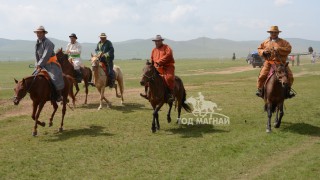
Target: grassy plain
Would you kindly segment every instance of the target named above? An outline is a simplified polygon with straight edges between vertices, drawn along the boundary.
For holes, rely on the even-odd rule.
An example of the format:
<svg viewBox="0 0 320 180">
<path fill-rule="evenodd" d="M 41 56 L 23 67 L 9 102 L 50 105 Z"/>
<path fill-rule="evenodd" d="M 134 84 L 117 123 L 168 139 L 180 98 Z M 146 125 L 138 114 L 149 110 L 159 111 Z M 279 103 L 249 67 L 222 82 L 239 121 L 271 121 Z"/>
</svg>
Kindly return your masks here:
<svg viewBox="0 0 320 180">
<path fill-rule="evenodd" d="M 265 132 L 267 116 L 263 109 L 263 100 L 254 96 L 259 69 L 254 69 L 243 60 L 176 60 L 176 75 L 180 75 L 187 89 L 187 96 L 197 96 L 201 91 L 206 100 L 214 102 L 222 109 L 220 113 L 230 116 L 230 125 L 226 126 L 216 125 L 185 125 L 180 127 L 173 122 L 168 124 L 165 117 L 168 107 L 164 106 L 160 114 L 160 120 L 161 130 L 154 134 L 151 131 L 152 110 L 148 102 L 138 95 L 143 89 L 139 84 L 144 61 L 119 61 L 115 63 L 122 68 L 125 76 L 125 106 L 120 105 L 120 100 L 116 98 L 114 90 L 107 90 L 106 95 L 112 103 L 112 108 L 98 111 L 98 94 L 96 89 L 91 87 L 89 91 L 88 105 L 83 105 L 84 97 L 83 88 L 77 98 L 77 108 L 73 111 L 67 109 L 63 133 L 57 132 L 61 116 L 61 108 L 57 111 L 53 127 L 38 128 L 38 137 L 31 137 L 33 122 L 31 118 L 31 102 L 28 96 L 18 106 L 14 106 L 10 98 L 13 96 L 14 78 L 20 79 L 33 71 L 27 67 L 32 62 L 0 62 L 0 179 L 186 179 L 317 179 L 320 175 L 320 108 L 319 104 L 320 74 L 320 64 L 310 64 L 306 61 L 300 65 L 291 68 L 295 76 L 294 89 L 299 93 L 296 97 L 285 102 L 285 112 L 283 123 L 279 129 L 274 129 L 270 135 Z M 52 108 L 48 102 L 41 116 L 42 121 L 48 121 Z M 176 118 L 177 114 L 174 110 L 171 117 Z"/>
</svg>

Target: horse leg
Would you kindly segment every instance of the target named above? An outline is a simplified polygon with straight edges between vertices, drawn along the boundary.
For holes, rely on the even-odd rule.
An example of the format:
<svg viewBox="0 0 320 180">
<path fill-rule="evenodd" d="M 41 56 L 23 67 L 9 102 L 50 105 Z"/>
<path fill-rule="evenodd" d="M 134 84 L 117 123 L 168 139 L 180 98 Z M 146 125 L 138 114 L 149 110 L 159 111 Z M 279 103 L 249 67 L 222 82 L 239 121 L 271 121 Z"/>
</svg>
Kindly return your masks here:
<svg viewBox="0 0 320 180">
<path fill-rule="evenodd" d="M 283 107 L 283 102 L 282 104 L 278 106 L 278 111 L 280 111 L 278 120 L 274 127 L 277 128 L 279 128 L 280 127 L 282 118 L 284 114 Z"/>
<path fill-rule="evenodd" d="M 85 87 L 85 91 L 86 95 L 84 104 L 87 104 L 88 88 L 89 84 L 88 85 L 88 80 L 84 80 Z"/>
<path fill-rule="evenodd" d="M 98 110 L 102 109 L 102 104 L 103 96 L 101 88 L 97 88 L 99 92 L 100 96 L 100 107 L 99 105 Z"/>
<path fill-rule="evenodd" d="M 151 129 L 154 134 L 156 131 L 156 124 L 155 126 L 156 121 L 156 117 L 155 112 L 156 114 L 155 107 L 154 105 L 153 107 L 153 111 L 154 109 L 153 114 L 152 125 Z"/>
<path fill-rule="evenodd" d="M 267 123 L 267 127 L 266 132 L 269 133 L 271 132 L 271 124 L 272 110 L 272 104 L 268 104 L 267 107 L 268 119 Z"/>
<path fill-rule="evenodd" d="M 33 107 L 32 116 L 31 116 L 34 121 L 35 121 L 35 117 L 37 109 L 37 107 L 39 103 L 33 102 Z"/>
<path fill-rule="evenodd" d="M 155 112 L 155 116 L 156 120 L 157 130 L 160 130 L 159 115 L 158 113 L 162 106 L 163 106 L 164 102 L 161 103 L 156 107 Z"/>
<path fill-rule="evenodd" d="M 173 103 L 172 101 L 170 104 L 169 102 L 169 110 L 167 114 L 167 120 L 169 124 L 171 121 L 171 111 Z"/>
<path fill-rule="evenodd" d="M 64 119 L 64 118 L 66 111 L 66 101 L 64 98 L 63 102 L 62 113 L 62 118 L 59 130 L 57 131 L 62 132 L 63 131 Z"/>
<path fill-rule="evenodd" d="M 56 102 L 57 101 L 52 101 L 52 103 L 54 110 L 52 114 L 50 119 L 49 120 L 49 126 L 50 128 L 53 124 L 53 118 L 58 108 L 58 106 Z"/>
<path fill-rule="evenodd" d="M 74 84 L 76 88 L 76 92 L 74 96 L 76 96 L 77 95 L 79 91 L 79 87 L 77 82 L 74 83 Z"/>
<path fill-rule="evenodd" d="M 177 123 L 180 127 L 181 123 L 181 117 L 180 119 L 182 106 L 183 101 L 182 104 L 180 101 L 178 104 L 178 116 L 176 124 Z"/>
<path fill-rule="evenodd" d="M 41 102 L 40 104 L 39 102 L 38 108 L 36 107 L 37 108 L 35 118 L 35 123 L 32 135 L 35 136 L 37 135 L 37 126 L 38 124 L 43 127 L 45 126 L 45 122 L 41 122 L 38 120 L 43 107 L 44 107 L 44 104 L 46 103 Z"/>
<path fill-rule="evenodd" d="M 118 92 L 118 87 L 116 83 L 114 87 L 116 92 L 116 97 L 119 98 L 121 98 L 121 94 L 120 96 Z"/>
</svg>

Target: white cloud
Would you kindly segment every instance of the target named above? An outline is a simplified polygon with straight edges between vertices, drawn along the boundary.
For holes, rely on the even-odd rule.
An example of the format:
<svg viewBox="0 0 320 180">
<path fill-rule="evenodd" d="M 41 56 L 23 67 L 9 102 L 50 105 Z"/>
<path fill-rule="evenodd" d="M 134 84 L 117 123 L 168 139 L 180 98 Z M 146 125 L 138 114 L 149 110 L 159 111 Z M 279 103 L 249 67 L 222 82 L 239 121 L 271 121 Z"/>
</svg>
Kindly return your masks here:
<svg viewBox="0 0 320 180">
<path fill-rule="evenodd" d="M 267 28 L 269 25 L 270 24 L 268 20 L 254 19 L 238 19 L 237 22 L 239 25 L 244 27 L 252 29 Z"/>
<path fill-rule="evenodd" d="M 292 1 L 290 0 L 274 0 L 274 4 L 278 7 L 281 7 L 292 3 Z"/>
<path fill-rule="evenodd" d="M 170 15 L 164 15 L 160 18 L 162 21 L 166 21 L 169 22 L 174 23 L 187 16 L 194 11 L 195 11 L 196 8 L 190 5 L 179 5 L 170 13 L 168 14 Z"/>
</svg>

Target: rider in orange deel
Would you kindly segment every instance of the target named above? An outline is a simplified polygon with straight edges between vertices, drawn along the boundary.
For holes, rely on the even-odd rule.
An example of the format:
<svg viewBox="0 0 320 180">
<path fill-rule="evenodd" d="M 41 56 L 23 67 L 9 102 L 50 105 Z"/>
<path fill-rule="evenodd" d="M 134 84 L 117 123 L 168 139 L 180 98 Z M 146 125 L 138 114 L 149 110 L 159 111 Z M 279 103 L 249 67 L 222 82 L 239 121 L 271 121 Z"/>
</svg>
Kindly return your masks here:
<svg viewBox="0 0 320 180">
<path fill-rule="evenodd" d="M 156 37 L 151 41 L 154 41 L 156 46 L 152 51 L 151 55 L 151 59 L 154 63 L 155 68 L 156 68 L 159 73 L 164 79 L 166 86 L 167 86 L 168 102 L 169 103 L 174 101 L 174 92 L 173 94 L 174 89 L 175 77 L 174 73 L 175 69 L 174 63 L 175 63 L 173 56 L 172 50 L 167 44 L 163 44 L 164 39 L 160 35 L 156 35 Z M 147 100 L 148 98 L 147 92 L 148 88 L 147 85 L 145 89 L 146 94 L 140 94 L 141 96 L 146 98 Z"/>
<path fill-rule="evenodd" d="M 270 33 L 270 37 L 261 43 L 261 44 L 258 48 L 258 52 L 260 56 L 264 58 L 265 60 L 263 67 L 260 72 L 260 74 L 257 82 L 257 86 L 258 90 L 257 90 L 256 94 L 258 97 L 262 97 L 262 89 L 266 80 L 272 64 L 285 64 L 288 56 L 291 52 L 291 47 L 290 43 L 285 40 L 278 37 L 278 36 L 281 31 L 279 31 L 278 26 L 271 26 L 270 30 L 266 32 Z M 288 66 L 287 69 L 287 73 L 289 81 L 289 87 L 286 93 L 285 98 L 291 98 L 295 96 L 295 94 L 291 91 L 291 87 L 293 83 L 294 80 L 292 72 Z"/>
</svg>

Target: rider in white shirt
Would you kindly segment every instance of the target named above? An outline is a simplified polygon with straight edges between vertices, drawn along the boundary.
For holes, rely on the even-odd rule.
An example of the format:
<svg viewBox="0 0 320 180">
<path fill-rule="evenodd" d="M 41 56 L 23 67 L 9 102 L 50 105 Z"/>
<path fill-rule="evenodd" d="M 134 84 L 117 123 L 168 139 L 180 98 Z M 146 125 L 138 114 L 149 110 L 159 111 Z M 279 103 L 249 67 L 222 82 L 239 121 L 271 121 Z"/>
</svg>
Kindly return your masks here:
<svg viewBox="0 0 320 180">
<path fill-rule="evenodd" d="M 80 55 L 81 53 L 82 48 L 80 44 L 80 43 L 77 42 L 77 38 L 76 34 L 72 33 L 69 37 L 70 38 L 70 42 L 68 44 L 66 50 L 66 52 L 69 56 L 69 60 L 71 60 L 73 64 L 75 72 L 75 76 L 77 80 L 77 82 L 81 82 L 82 78 L 81 68 L 82 64 Z"/>
</svg>

